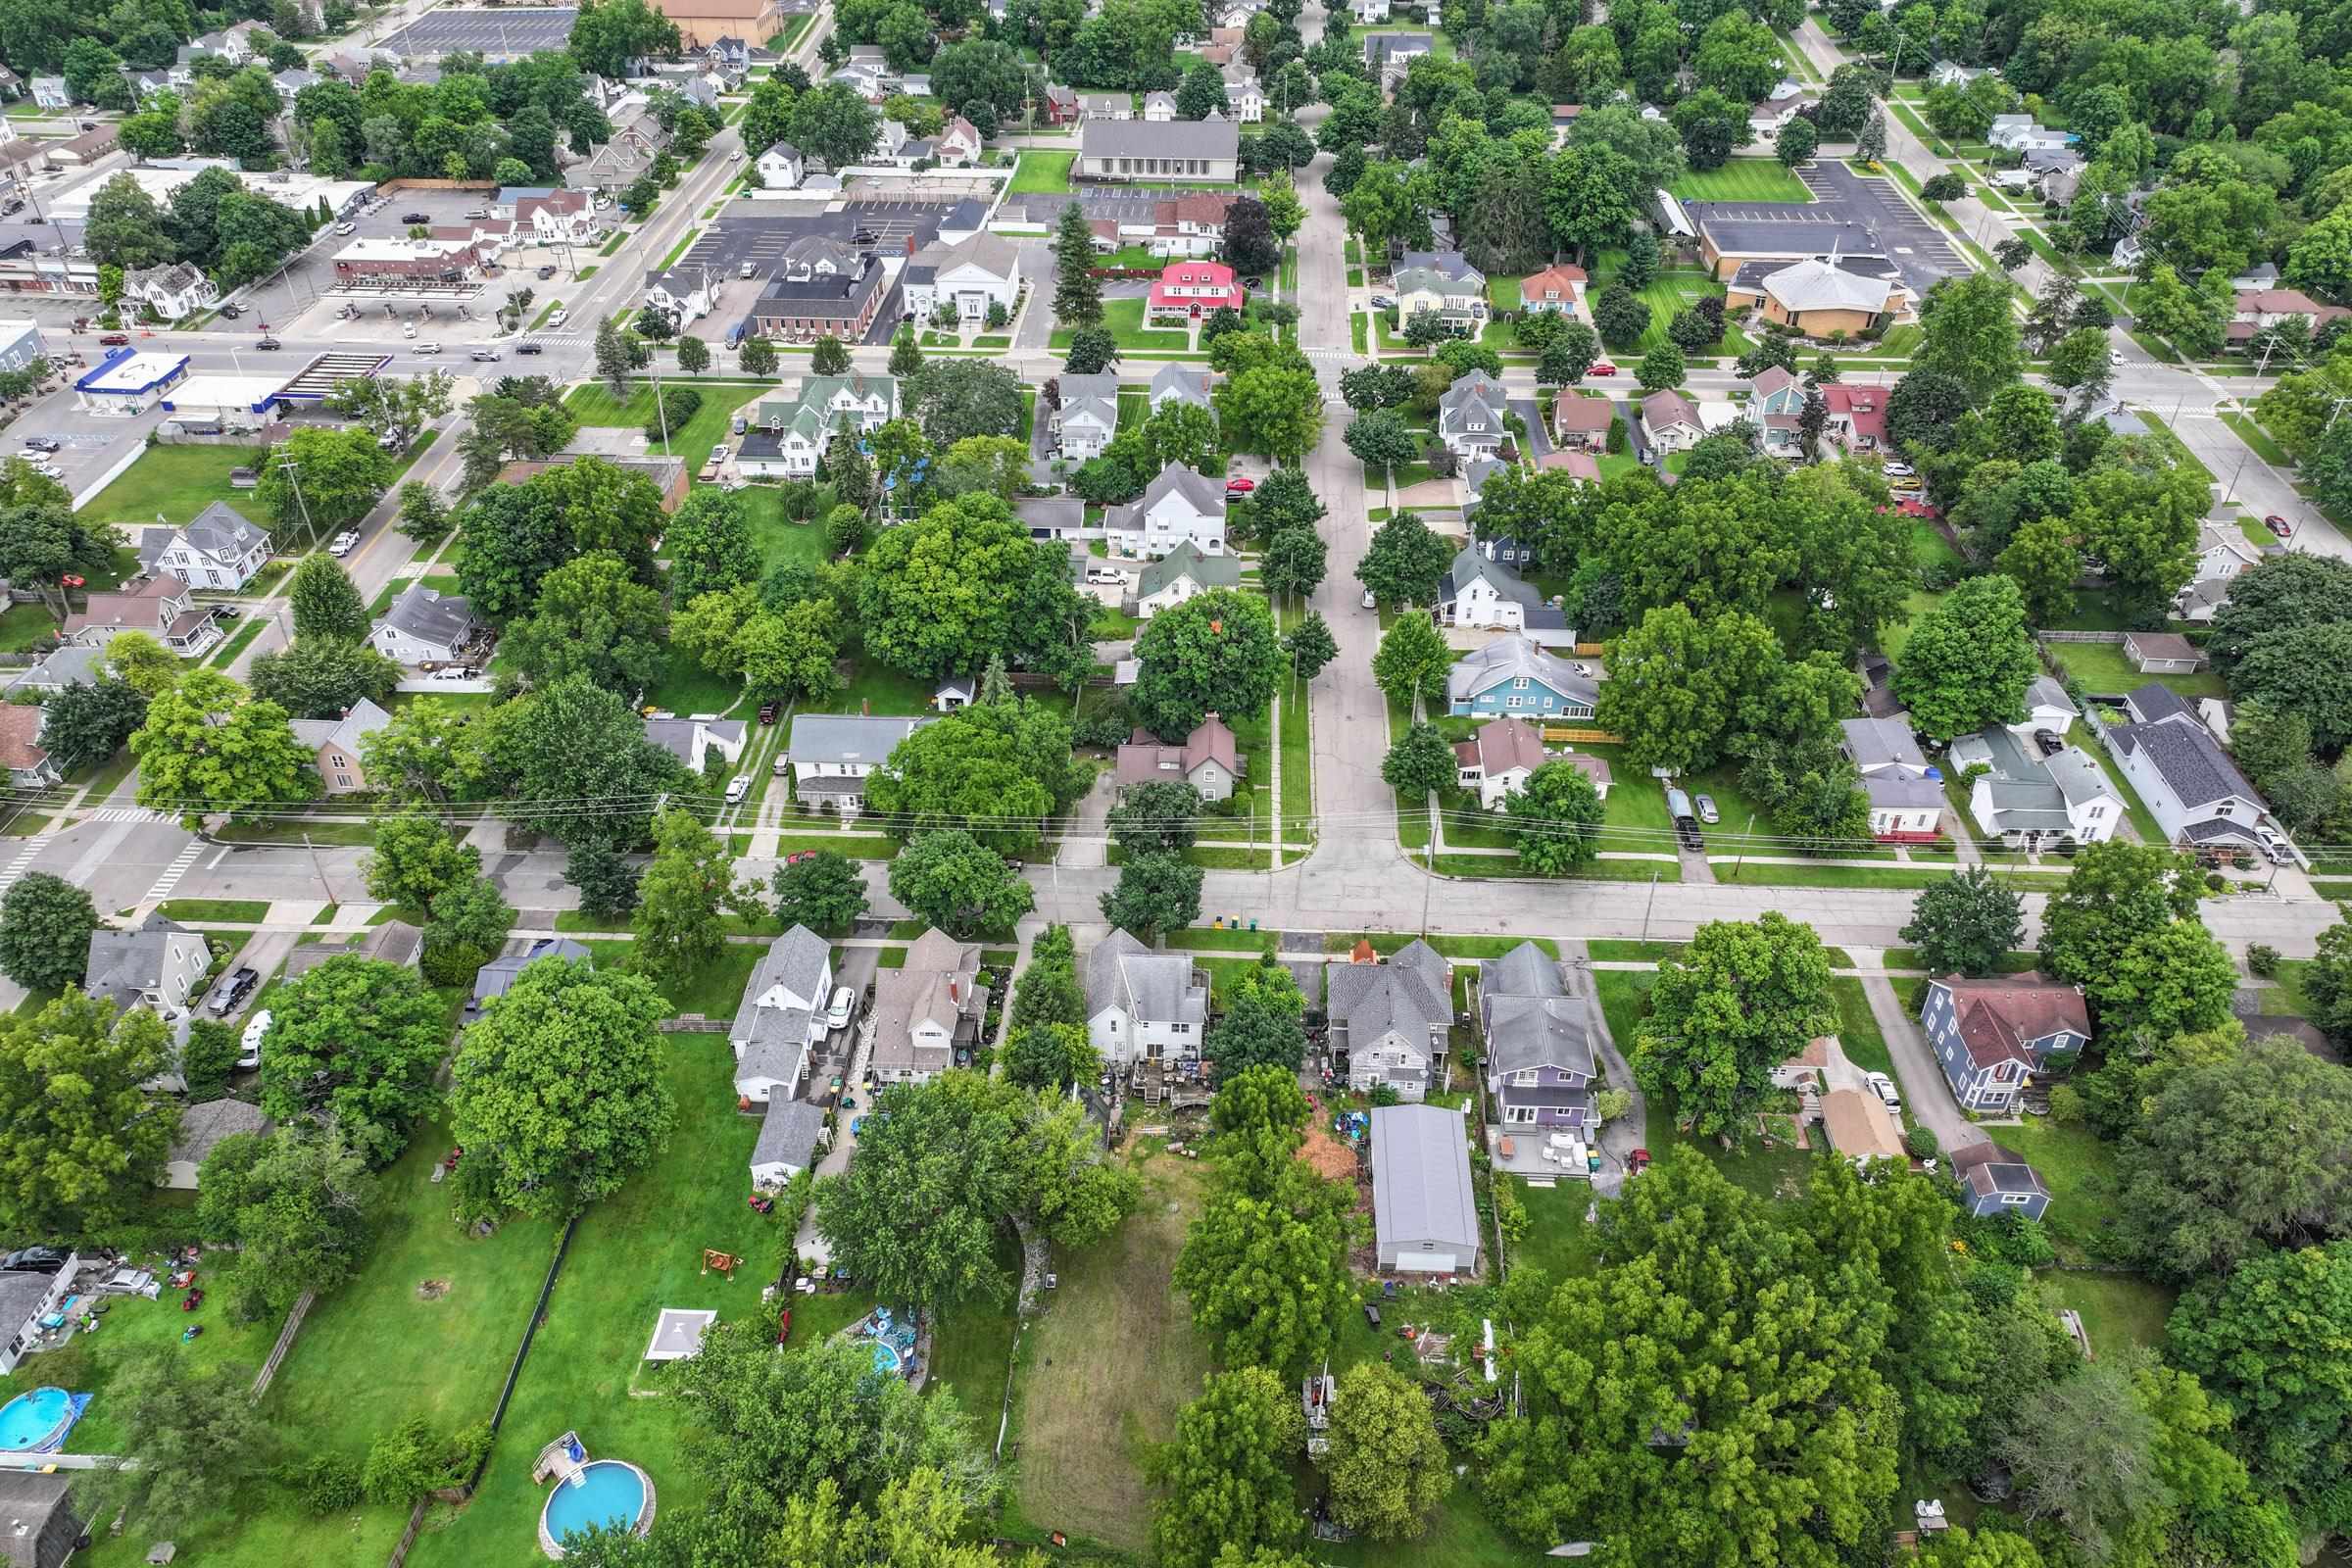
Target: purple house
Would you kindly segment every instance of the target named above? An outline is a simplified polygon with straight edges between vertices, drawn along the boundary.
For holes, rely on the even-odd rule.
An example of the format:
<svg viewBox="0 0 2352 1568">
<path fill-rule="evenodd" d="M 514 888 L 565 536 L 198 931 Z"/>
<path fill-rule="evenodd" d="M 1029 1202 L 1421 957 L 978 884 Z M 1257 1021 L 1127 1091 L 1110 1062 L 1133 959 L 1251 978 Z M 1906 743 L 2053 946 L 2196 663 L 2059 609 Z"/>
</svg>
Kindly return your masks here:
<svg viewBox="0 0 2352 1568">
<path fill-rule="evenodd" d="M 1596 1126 L 1592 1087 L 1596 1070 L 1585 1000 L 1569 995 L 1558 962 L 1532 943 L 1524 943 L 1503 956 L 1481 963 L 1481 1018 L 1486 1040 L 1486 1068 L 1503 1127 L 1535 1127 L 1578 1131 Z"/>
</svg>

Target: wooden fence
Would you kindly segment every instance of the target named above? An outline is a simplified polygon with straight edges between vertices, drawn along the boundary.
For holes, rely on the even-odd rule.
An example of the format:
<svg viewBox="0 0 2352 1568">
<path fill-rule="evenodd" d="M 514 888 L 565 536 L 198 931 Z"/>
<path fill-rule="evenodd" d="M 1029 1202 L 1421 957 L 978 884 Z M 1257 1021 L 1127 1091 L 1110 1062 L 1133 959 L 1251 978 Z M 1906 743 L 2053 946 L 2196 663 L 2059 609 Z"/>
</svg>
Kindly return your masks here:
<svg viewBox="0 0 2352 1568">
<path fill-rule="evenodd" d="M 278 1368 L 289 1351 L 308 1312 L 316 1299 L 315 1293 L 305 1291 L 291 1308 L 270 1353 L 257 1375 L 250 1392 L 251 1399 L 258 1402 L 270 1385 Z"/>
<path fill-rule="evenodd" d="M 1615 733 L 1591 727 L 1546 725 L 1542 730 L 1542 739 L 1546 742 L 1596 744 L 1621 744 L 1622 738 Z"/>
<path fill-rule="evenodd" d="M 404 1568 L 405 1560 L 420 1531 L 430 1497 L 420 1497 L 415 1503 L 403 1534 L 388 1558 L 386 1568 Z"/>
<path fill-rule="evenodd" d="M 2059 630 L 2038 630 L 2034 634 L 2039 640 L 2049 642 L 2082 644 L 2106 644 L 2121 645 L 2126 639 L 2127 633 L 2117 631 Z"/>
</svg>

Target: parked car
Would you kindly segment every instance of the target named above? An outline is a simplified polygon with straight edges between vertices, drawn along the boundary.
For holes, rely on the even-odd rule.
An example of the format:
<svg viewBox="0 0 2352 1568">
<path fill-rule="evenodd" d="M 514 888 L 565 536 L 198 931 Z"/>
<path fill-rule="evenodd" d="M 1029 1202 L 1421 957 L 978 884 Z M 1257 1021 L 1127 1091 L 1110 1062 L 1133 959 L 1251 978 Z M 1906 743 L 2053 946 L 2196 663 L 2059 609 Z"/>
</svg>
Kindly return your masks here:
<svg viewBox="0 0 2352 1568">
<path fill-rule="evenodd" d="M 772 701 L 761 705 L 759 710 L 759 722 L 764 726 L 773 724 L 778 716 L 778 705 Z"/>
<path fill-rule="evenodd" d="M 230 303 L 220 307 L 220 315 L 225 318 L 234 320 L 241 318 L 246 309 L 242 304 Z"/>
<path fill-rule="evenodd" d="M 54 1276 L 62 1270 L 72 1255 L 69 1250 L 53 1247 L 36 1246 L 16 1250 L 0 1260 L 0 1272 L 24 1272 Z"/>
<path fill-rule="evenodd" d="M 24 444 L 28 450 L 52 455 L 62 450 L 62 442 L 53 437 L 36 437 L 27 438 Z"/>
<path fill-rule="evenodd" d="M 240 1054 L 236 1064 L 241 1068 L 254 1069 L 260 1065 L 263 1042 L 273 1020 L 270 1009 L 261 1009 L 250 1019 L 240 1039 Z"/>
<path fill-rule="evenodd" d="M 1370 304 L 1376 310 L 1383 310 L 1394 309 L 1396 305 L 1395 298 L 1383 295 L 1375 294 L 1370 297 Z"/>
<path fill-rule="evenodd" d="M 789 772 L 790 764 L 789 757 L 784 755 L 778 755 L 774 760 L 771 770 L 772 775 L 778 777 L 784 776 Z"/>
<path fill-rule="evenodd" d="M 1105 567 L 1088 567 L 1085 579 L 1089 585 L 1119 586 L 1126 582 L 1125 574 L 1113 568 Z"/>
<path fill-rule="evenodd" d="M 1908 493 L 1917 493 L 1924 490 L 1924 481 L 1915 474 L 1894 477 L 1890 482 L 1890 486 L 1893 490 Z"/>
<path fill-rule="evenodd" d="M 747 417 L 739 414 L 731 420 L 730 433 L 738 437 L 748 432 L 748 421 Z"/>
<path fill-rule="evenodd" d="M 432 672 L 429 678 L 440 681 L 462 681 L 475 678 L 475 671 L 469 666 L 452 664 Z"/>
<path fill-rule="evenodd" d="M 2293 531 L 2293 526 L 2289 519 L 2279 514 L 2267 514 L 2264 520 L 2265 525 L 2275 536 L 2282 539 L 2291 538 Z"/>
<path fill-rule="evenodd" d="M 848 1026 L 854 1014 L 856 995 L 847 985 L 836 988 L 830 1000 L 825 1021 L 828 1030 L 839 1030 Z"/>
<path fill-rule="evenodd" d="M 400 221 L 407 224 L 429 223 L 431 220 L 431 214 L 419 211 L 412 211 L 402 215 Z"/>
<path fill-rule="evenodd" d="M 341 558 L 347 556 L 356 548 L 360 540 L 360 535 L 357 530 L 347 529 L 337 534 L 329 543 L 328 552 L 332 557 Z"/>
<path fill-rule="evenodd" d="M 1586 373 L 1588 376 L 1602 377 L 1615 376 L 1618 372 L 1617 367 L 1612 363 L 1603 361 L 1595 363 L 1589 368 Z"/>
<path fill-rule="evenodd" d="M 2120 350 L 2111 348 L 2109 357 L 2111 366 L 2122 367 L 2127 363 L 2124 355 Z"/>
<path fill-rule="evenodd" d="M 1246 495 L 1253 491 L 1255 486 L 1255 480 L 1245 476 L 1235 476 L 1226 481 L 1225 489 L 1228 495 Z"/>
<path fill-rule="evenodd" d="M 2064 740 L 2055 732 L 2045 727 L 2034 730 L 2033 738 L 2036 746 L 2044 756 L 2055 756 L 2064 749 Z"/>
<path fill-rule="evenodd" d="M 1711 825 L 1720 822 L 1720 815 L 1717 806 L 1709 795 L 1701 793 L 1693 796 L 1697 817 L 1704 823 Z"/>
<path fill-rule="evenodd" d="M 556 275 L 558 269 L 553 264 L 541 266 L 537 270 L 536 276 L 542 280 L 552 279 Z"/>
<path fill-rule="evenodd" d="M 566 322 L 568 314 L 566 309 L 560 307 L 551 312 L 548 324 L 552 326 L 561 326 Z"/>
<path fill-rule="evenodd" d="M 1916 470 L 1908 465 L 1897 461 L 1889 461 L 1882 464 L 1882 474 L 1889 478 L 1913 476 Z"/>
<path fill-rule="evenodd" d="M 1899 1110 L 1901 1102 L 1894 1081 L 1885 1072 L 1872 1071 L 1865 1074 L 1865 1084 L 1880 1098 L 1889 1110 Z"/>
<path fill-rule="evenodd" d="M 749 775 L 739 775 L 730 781 L 725 792 L 725 802 L 730 805 L 739 804 L 747 797 L 752 780 Z"/>
<path fill-rule="evenodd" d="M 473 351 L 469 354 L 469 358 L 472 362 L 481 363 L 497 363 L 503 358 L 497 350 L 482 349 Z"/>
<path fill-rule="evenodd" d="M 356 234 L 356 224 L 348 221 L 343 221 L 334 225 L 334 233 L 339 236 L 350 236 Z"/>
<path fill-rule="evenodd" d="M 102 346 L 111 347 L 126 346 L 130 340 L 126 333 L 119 332 L 111 332 L 100 336 L 99 341 Z"/>
<path fill-rule="evenodd" d="M 225 1016 L 236 1009 L 259 982 L 261 976 L 252 966 L 240 966 L 218 983 L 209 1004 L 216 1016 Z"/>
</svg>

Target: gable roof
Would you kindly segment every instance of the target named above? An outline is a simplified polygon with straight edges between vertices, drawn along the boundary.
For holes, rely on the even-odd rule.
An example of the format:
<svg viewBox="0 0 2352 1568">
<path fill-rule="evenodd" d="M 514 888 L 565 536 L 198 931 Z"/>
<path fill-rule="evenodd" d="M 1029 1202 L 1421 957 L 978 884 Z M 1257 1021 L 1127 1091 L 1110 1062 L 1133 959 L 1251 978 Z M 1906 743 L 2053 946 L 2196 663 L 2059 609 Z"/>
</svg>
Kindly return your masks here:
<svg viewBox="0 0 2352 1568">
<path fill-rule="evenodd" d="M 1090 1017 L 1115 1006 L 1136 1018 L 1156 1023 L 1187 1022 L 1201 1026 L 1207 1018 L 1208 999 L 1206 987 L 1196 984 L 1193 960 L 1183 953 L 1155 953 L 1124 929 L 1114 929 L 1109 937 L 1095 946 L 1087 956 L 1085 985 Z"/>
<path fill-rule="evenodd" d="M 293 734 L 306 748 L 316 751 L 331 745 L 357 757 L 366 738 L 389 725 L 391 715 L 371 700 L 363 698 L 338 718 L 319 720 L 293 720 L 291 726 Z"/>
<path fill-rule="evenodd" d="M 478 969 L 474 981 L 471 1007 L 477 1010 L 489 1002 L 505 995 L 525 968 L 543 958 L 552 958 L 566 962 L 589 961 L 593 966 L 594 955 L 584 945 L 568 938 L 534 938 L 524 953 L 493 958 Z"/>
<path fill-rule="evenodd" d="M 1973 1062 L 1981 1068 L 2011 1060 L 2032 1065 L 2031 1043 L 2064 1031 L 2088 1039 L 2090 1030 L 2084 999 L 2074 987 L 2031 971 L 2023 974 L 1976 979 L 1951 974 L 1933 981 L 1950 994 L 1959 1033 Z"/>
<path fill-rule="evenodd" d="M 1616 409 L 1613 401 L 1603 398 L 1575 396 L 1571 394 L 1558 397 L 1554 407 L 1554 428 L 1563 433 L 1575 432 L 1604 435 L 1616 418 Z"/>
<path fill-rule="evenodd" d="M 1522 718 L 1507 715 L 1482 724 L 1456 751 L 1481 767 L 1487 777 L 1494 778 L 1521 767 L 1533 771 L 1547 762 L 1539 730 Z"/>
<path fill-rule="evenodd" d="M 1953 1171 L 1979 1197 L 2021 1194 L 2048 1196 L 2048 1191 L 2038 1173 L 2022 1155 L 1987 1140 L 1953 1152 L 1950 1156 Z"/>
<path fill-rule="evenodd" d="M 1240 136 L 1239 122 L 1223 120 L 1153 122 L 1096 119 L 1085 122 L 1082 128 L 1082 158 L 1151 157 L 1155 158 L 1187 158 L 1213 161 L 1238 159 Z"/>
<path fill-rule="evenodd" d="M 2261 806 L 2262 799 L 2209 731 L 2192 717 L 2189 721 L 2126 724 L 2109 732 L 2122 756 L 2143 750 L 2155 769 L 2184 808 L 2204 806 L 2236 797 Z"/>
<path fill-rule="evenodd" d="M 1064 423 L 1078 416 L 1089 416 L 1107 429 L 1115 427 L 1118 421 L 1119 383 L 1115 374 L 1064 374 L 1056 379 L 1061 401 L 1058 416 Z"/>
<path fill-rule="evenodd" d="M 1222 517 L 1226 511 L 1226 498 L 1221 484 L 1183 465 L 1167 463 L 1146 488 L 1138 502 L 1131 507 L 1112 511 L 1139 515 L 1172 494 L 1181 497 L 1198 515 Z"/>
<path fill-rule="evenodd" d="M 828 761 L 881 766 L 898 744 L 915 729 L 934 720 L 929 716 L 801 713 L 793 715 L 787 732 L 786 751 L 793 761 Z"/>
<path fill-rule="evenodd" d="M 1416 939 L 1384 963 L 1336 965 L 1327 973 L 1328 1013 L 1335 1024 L 1344 1024 L 1357 1045 L 1395 1029 L 1426 1047 L 1427 1031 L 1446 1026 L 1451 1019 L 1449 966 L 1426 942 Z"/>
<path fill-rule="evenodd" d="M 236 561 L 267 539 L 267 534 L 227 504 L 216 501 L 208 506 L 180 531 L 190 549 L 217 562 L 229 563 Z"/>
<path fill-rule="evenodd" d="M 1150 384 L 1150 396 L 1154 401 L 1172 395 L 1186 402 L 1208 407 L 1208 376 L 1204 369 L 1172 362 L 1163 366 L 1154 373 Z"/>
<path fill-rule="evenodd" d="M 1690 401 L 1679 392 L 1667 389 L 1653 393 L 1642 399 L 1640 405 L 1644 425 L 1652 428 L 1679 423 L 1697 428 L 1703 427 L 1696 411 Z"/>
<path fill-rule="evenodd" d="M 1189 539 L 1181 542 L 1165 556 L 1147 564 L 1140 573 L 1137 592 L 1139 598 L 1150 599 L 1182 577 L 1189 577 L 1202 589 L 1238 587 L 1241 578 L 1242 561 L 1236 554 L 1204 555 Z"/>
<path fill-rule="evenodd" d="M 1887 1108 L 1878 1097 L 1853 1088 L 1836 1088 L 1822 1097 L 1823 1121 L 1833 1149 L 1847 1158 L 1883 1158 L 1907 1161 L 1907 1154 Z"/>
<path fill-rule="evenodd" d="M 1847 756 L 1860 769 L 1898 765 L 1924 769 L 1928 763 L 1907 721 L 1901 719 L 1865 717 L 1840 720 Z"/>
<path fill-rule="evenodd" d="M 463 596 L 445 595 L 416 582 L 402 592 L 375 625 L 388 625 L 414 639 L 438 646 L 454 648 L 466 640 L 480 624 L 467 600 Z"/>
<path fill-rule="evenodd" d="M 289 983 L 332 958 L 352 956 L 416 968 L 421 952 L 422 932 L 418 927 L 397 919 L 369 929 L 356 940 L 334 943 L 300 944 L 288 955 L 281 978 Z"/>
<path fill-rule="evenodd" d="M 813 1163 L 815 1148 L 823 1128 L 825 1114 L 817 1105 L 773 1095 L 770 1099 L 749 1161 L 752 1166 L 779 1163 L 805 1170 Z"/>
<path fill-rule="evenodd" d="M 151 914 L 139 926 L 125 930 L 101 928 L 90 932 L 83 989 L 88 995 L 105 998 L 127 1006 L 139 993 L 156 986 L 162 979 L 166 953 L 175 938 L 202 944 L 203 938 L 160 914 Z"/>
<path fill-rule="evenodd" d="M 2079 710 L 2061 683 L 2051 676 L 2043 675 L 2034 679 L 2029 686 L 2025 695 L 2026 706 L 2030 712 L 2034 710 L 2046 707 L 2061 709 L 2070 715 L 2079 717 Z"/>
<path fill-rule="evenodd" d="M 954 1036 L 962 1024 L 977 1018 L 985 1004 L 985 990 L 976 984 L 980 949 L 974 944 L 961 944 L 933 927 L 912 945 L 902 969 L 877 971 L 872 1014 L 874 1021 L 872 1060 L 876 1066 L 937 1071 L 953 1063 L 953 1048 L 918 1046 L 911 1036 L 915 1026 L 926 1023 L 936 1024 Z"/>
<path fill-rule="evenodd" d="M 187 1106 L 182 1112 L 180 1125 L 166 1157 L 172 1162 L 186 1161 L 200 1165 L 218 1144 L 231 1135 L 268 1133 L 273 1125 L 257 1105 L 230 1099 L 220 1099 Z"/>
<path fill-rule="evenodd" d="M 1451 664 L 1446 677 L 1450 701 L 1465 701 L 1513 679 L 1524 678 L 1539 682 L 1565 699 L 1588 705 L 1595 701 L 1598 691 L 1592 681 L 1576 674 L 1567 662 L 1544 652 L 1526 636 L 1510 635 L 1496 638 Z"/>
<path fill-rule="evenodd" d="M 37 740 L 46 723 L 43 708 L 29 705 L 0 705 L 0 769 L 31 771 L 48 761 L 48 754 Z"/>
<path fill-rule="evenodd" d="M 1465 1141 L 1459 1113 L 1444 1107 L 1406 1104 L 1375 1107 L 1370 1114 L 1371 1150 L 1376 1244 L 1384 1249 L 1401 1242 L 1440 1241 L 1476 1253 L 1479 1234 Z"/>
</svg>

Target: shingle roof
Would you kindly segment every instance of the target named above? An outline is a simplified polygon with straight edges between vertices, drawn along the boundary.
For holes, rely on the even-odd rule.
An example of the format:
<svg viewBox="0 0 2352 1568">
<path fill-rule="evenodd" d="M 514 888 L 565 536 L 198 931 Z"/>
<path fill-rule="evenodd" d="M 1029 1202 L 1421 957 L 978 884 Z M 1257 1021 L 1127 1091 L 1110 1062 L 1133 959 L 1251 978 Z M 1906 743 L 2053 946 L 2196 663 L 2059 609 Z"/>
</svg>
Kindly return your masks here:
<svg viewBox="0 0 2352 1568">
<path fill-rule="evenodd" d="M 2119 750 L 2126 755 L 2142 748 L 2153 765 L 2183 807 L 2193 808 L 2212 804 L 2235 796 L 2257 804 L 2263 800 L 2209 732 L 2198 722 L 2166 722 L 2121 725 L 2110 732 Z"/>
<path fill-rule="evenodd" d="M 1208 407 L 1207 372 L 1198 368 L 1169 362 L 1155 372 L 1150 385 L 1150 396 L 1155 401 L 1172 394 L 1184 401 L 1203 407 Z"/>
<path fill-rule="evenodd" d="M 1951 1153 L 1952 1170 L 1981 1198 L 2004 1194 L 2038 1194 L 2047 1197 L 2047 1189 L 2035 1169 L 2021 1155 L 1990 1142 L 1981 1142 Z"/>
<path fill-rule="evenodd" d="M 1108 508 L 1103 518 L 1107 527 L 1141 528 L 1143 515 L 1170 494 L 1180 495 L 1197 515 L 1223 517 L 1227 509 L 1222 485 L 1182 465 L 1169 462 L 1146 489 L 1138 502 L 1128 506 Z"/>
<path fill-rule="evenodd" d="M 2020 975 L 1975 979 L 1954 975 L 1939 977 L 1935 983 L 1949 991 L 1961 1037 L 1975 1065 L 1984 1067 L 2011 1060 L 2032 1064 L 2028 1045 L 2065 1030 L 2087 1039 L 2090 1032 L 2084 998 L 2072 986 L 2030 972 Z"/>
<path fill-rule="evenodd" d="M 823 1129 L 824 1115 L 820 1108 L 806 1102 L 771 1097 L 749 1161 L 754 1167 L 779 1162 L 797 1169 L 808 1169 L 813 1162 L 815 1147 Z"/>
<path fill-rule="evenodd" d="M 985 989 L 977 985 L 979 947 L 958 943 L 935 928 L 928 930 L 908 951 L 903 968 L 878 971 L 874 998 L 872 1062 L 877 1067 L 939 1072 L 953 1063 L 953 1049 L 918 1046 L 911 1036 L 915 1024 L 933 1022 L 955 1035 L 985 1006 Z"/>
<path fill-rule="evenodd" d="M 2126 695 L 2127 709 L 2140 721 L 2151 723 L 2176 718 L 2194 721 L 2194 711 L 2186 701 L 2161 682 L 2151 681 Z"/>
<path fill-rule="evenodd" d="M 1447 680 L 1449 701 L 1466 701 L 1504 682 L 1523 677 L 1540 682 L 1562 697 L 1581 704 L 1592 704 L 1597 694 L 1592 682 L 1577 675 L 1567 662 L 1543 651 L 1529 638 L 1509 634 L 1494 640 L 1455 662 L 1449 668 Z"/>
<path fill-rule="evenodd" d="M 225 503 L 214 502 L 206 507 L 182 531 L 190 548 L 216 561 L 226 563 L 239 559 L 265 538 L 265 532 Z"/>
<path fill-rule="evenodd" d="M 2079 715 L 2079 710 L 2061 683 L 2053 677 L 2045 675 L 2035 678 L 2028 687 L 2025 700 L 2029 710 L 2043 707 L 2056 707 L 2062 709 L 2071 715 Z"/>
<path fill-rule="evenodd" d="M 162 978 L 166 952 L 171 938 L 177 936 L 201 942 L 202 938 L 165 917 L 152 913 L 140 926 L 126 930 L 99 929 L 90 933 L 83 990 L 88 994 L 127 1004 L 138 993 L 156 986 Z"/>
<path fill-rule="evenodd" d="M 1425 941 L 1416 940 L 1381 964 L 1333 965 L 1327 976 L 1328 1011 L 1335 1024 L 1345 1024 L 1353 1040 L 1368 1040 L 1394 1029 L 1422 1041 L 1430 1028 L 1446 1026 L 1451 1017 L 1448 964 Z"/>
<path fill-rule="evenodd" d="M 1925 768 L 1927 762 L 1907 722 L 1891 718 L 1850 718 L 1839 721 L 1847 754 L 1858 767 L 1866 769 L 1876 766 L 1904 765 Z"/>
<path fill-rule="evenodd" d="M 1540 732 L 1523 718 L 1507 716 L 1492 720 L 1480 726 L 1463 745 L 1468 747 L 1487 777 L 1494 778 L 1518 768 L 1532 771 L 1544 765 L 1547 760 Z"/>
<path fill-rule="evenodd" d="M 377 625 L 388 624 L 411 638 L 438 646 L 453 648 L 463 643 L 480 623 L 464 596 L 448 595 L 415 583 L 396 598 Z"/>
<path fill-rule="evenodd" d="M 472 1005 L 476 1010 L 491 1001 L 504 996 L 526 967 L 546 957 L 567 962 L 585 960 L 593 962 L 593 953 L 583 945 L 567 938 L 536 938 L 523 954 L 493 958 L 478 969 L 474 980 Z"/>
<path fill-rule="evenodd" d="M 1115 1005 L 1139 1019 L 1156 1023 L 1189 1022 L 1198 1026 L 1206 1022 L 1208 999 L 1206 988 L 1195 983 L 1194 964 L 1188 955 L 1155 953 L 1125 930 L 1117 929 L 1089 953 L 1086 965 L 1086 994 L 1090 1017 Z"/>
<path fill-rule="evenodd" d="M 1232 160 L 1238 158 L 1240 135 L 1237 121 L 1213 120 L 1163 122 L 1090 120 L 1082 127 L 1082 158 L 1147 157 Z"/>
<path fill-rule="evenodd" d="M 339 718 L 319 720 L 296 720 L 290 725 L 295 736 L 307 749 L 315 750 L 333 745 L 355 757 L 359 754 L 365 739 L 386 727 L 392 716 L 372 701 L 364 697 Z"/>
<path fill-rule="evenodd" d="M 1668 389 L 1655 392 L 1642 399 L 1640 405 L 1644 425 L 1652 428 L 1680 423 L 1697 428 L 1702 427 L 1697 412 L 1689 400 L 1680 393 Z"/>
<path fill-rule="evenodd" d="M 929 717 L 800 713 L 793 716 L 786 738 L 786 752 L 795 763 L 808 761 L 850 762 L 880 766 L 899 743 L 915 729 L 934 720 Z"/>
<path fill-rule="evenodd" d="M 1432 1105 L 1375 1106 L 1370 1117 L 1376 1244 L 1382 1249 L 1428 1240 L 1453 1245 L 1461 1254 L 1475 1254 L 1478 1248 L 1478 1227 L 1461 1116 L 1453 1110 Z"/>
<path fill-rule="evenodd" d="M 1204 556 L 1189 539 L 1180 543 L 1165 556 L 1146 565 L 1139 576 L 1138 597 L 1147 599 L 1161 591 L 1181 577 L 1189 577 L 1202 589 L 1237 587 L 1240 581 L 1243 563 L 1237 555 Z"/>
<path fill-rule="evenodd" d="M 48 754 L 37 742 L 45 723 L 45 713 L 41 708 L 27 705 L 0 705 L 0 769 L 32 770 L 47 761 Z"/>
<path fill-rule="evenodd" d="M 189 1161 L 200 1165 L 216 1145 L 227 1137 L 238 1134 L 269 1132 L 272 1124 L 257 1105 L 235 1100 L 221 1099 L 190 1105 L 183 1110 L 179 1128 L 167 1156 L 171 1161 Z"/>
</svg>

